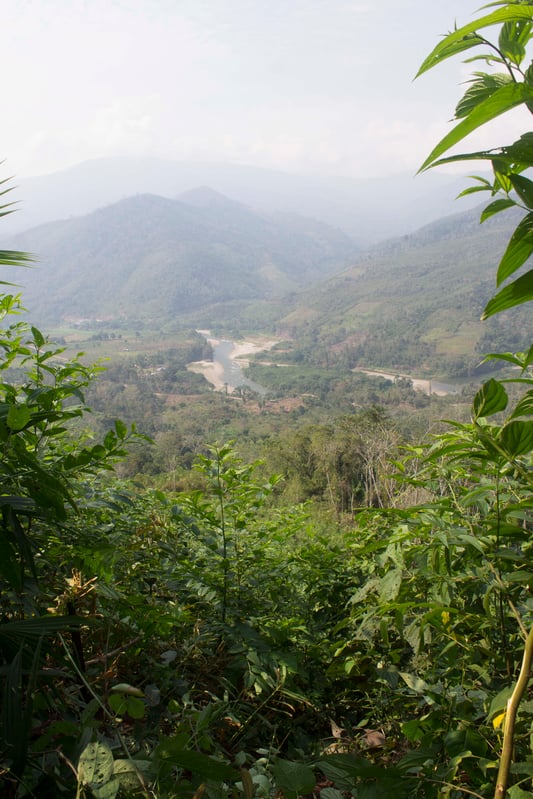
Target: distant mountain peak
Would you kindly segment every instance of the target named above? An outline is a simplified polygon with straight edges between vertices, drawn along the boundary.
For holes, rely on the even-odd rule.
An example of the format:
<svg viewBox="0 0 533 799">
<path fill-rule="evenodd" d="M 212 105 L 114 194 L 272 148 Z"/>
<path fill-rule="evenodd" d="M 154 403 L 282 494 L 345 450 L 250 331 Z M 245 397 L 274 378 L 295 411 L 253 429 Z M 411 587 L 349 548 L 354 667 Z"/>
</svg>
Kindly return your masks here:
<svg viewBox="0 0 533 799">
<path fill-rule="evenodd" d="M 40 270 L 29 270 L 24 299 L 38 319 L 57 320 L 69 315 L 79 318 L 141 317 L 173 318 L 184 314 L 199 313 L 218 304 L 271 300 L 323 279 L 345 267 L 355 253 L 355 246 L 345 234 L 316 221 L 257 212 L 203 185 L 176 200 L 148 193 L 128 197 L 84 216 L 45 224 L 17 236 L 12 248 L 39 253 Z"/>
</svg>

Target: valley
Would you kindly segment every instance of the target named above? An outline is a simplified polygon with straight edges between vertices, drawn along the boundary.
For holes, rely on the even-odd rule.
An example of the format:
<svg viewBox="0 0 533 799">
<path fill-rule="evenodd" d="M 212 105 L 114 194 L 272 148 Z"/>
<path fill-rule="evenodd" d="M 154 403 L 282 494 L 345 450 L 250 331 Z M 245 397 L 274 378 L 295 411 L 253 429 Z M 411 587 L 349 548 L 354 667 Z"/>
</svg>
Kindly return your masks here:
<svg viewBox="0 0 533 799">
<path fill-rule="evenodd" d="M 287 435 L 375 407 L 383 408 L 395 429 L 408 441 L 437 426 L 439 417 L 466 418 L 470 396 L 496 365 L 480 365 L 482 353 L 495 349 L 521 349 L 527 338 L 527 316 L 521 309 L 484 324 L 479 322 L 492 264 L 503 246 L 513 218 L 493 218 L 480 229 L 478 210 L 462 212 L 363 251 L 342 231 L 303 217 L 259 212 L 203 186 L 173 199 L 142 194 L 68 221 L 48 223 L 9 240 L 8 245 L 40 253 L 38 262 L 18 276 L 31 317 L 73 356 L 83 350 L 85 362 L 102 362 L 103 370 L 89 393 L 93 429 L 102 431 L 114 416 L 136 424 L 154 443 L 139 443 L 121 468 L 151 483 L 185 480 L 195 453 L 204 451 L 208 441 L 238 440 L 243 452 L 269 460 L 273 443 Z M 165 453 L 173 440 L 177 445 L 170 477 Z"/>
<path fill-rule="evenodd" d="M 211 332 L 207 330 L 198 330 L 197 332 L 205 337 L 213 352 L 211 360 L 192 363 L 187 365 L 188 370 L 202 374 L 218 391 L 223 389 L 232 392 L 239 387 L 244 386 L 261 395 L 266 393 L 267 389 L 248 379 L 242 370 L 250 364 L 247 356 L 260 352 L 267 351 L 276 344 L 276 340 L 248 342 L 235 342 L 211 338 Z"/>
</svg>

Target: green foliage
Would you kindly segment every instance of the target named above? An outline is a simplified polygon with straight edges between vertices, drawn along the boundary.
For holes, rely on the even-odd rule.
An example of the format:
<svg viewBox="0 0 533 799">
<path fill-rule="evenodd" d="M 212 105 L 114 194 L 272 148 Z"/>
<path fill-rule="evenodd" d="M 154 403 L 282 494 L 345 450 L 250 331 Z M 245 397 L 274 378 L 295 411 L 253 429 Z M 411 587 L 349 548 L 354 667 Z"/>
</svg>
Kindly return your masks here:
<svg viewBox="0 0 533 799">
<path fill-rule="evenodd" d="M 476 58 L 485 62 L 487 67 L 505 68 L 505 74 L 490 72 L 476 72 L 471 85 L 456 108 L 455 117 L 460 122 L 434 148 L 422 165 L 421 170 L 440 164 L 474 159 L 488 162 L 492 168 L 494 178 L 492 182 L 479 177 L 475 191 L 488 191 L 492 196 L 504 195 L 490 204 L 482 216 L 482 222 L 493 214 L 514 206 L 526 211 L 511 237 L 498 269 L 497 287 L 523 266 L 533 251 L 532 222 L 533 182 L 522 174 L 533 165 L 532 133 L 525 133 L 514 143 L 488 150 L 440 157 L 471 133 L 492 120 L 518 106 L 525 106 L 530 112 L 533 108 L 533 90 L 530 68 L 522 69 L 527 46 L 531 40 L 533 11 L 529 2 L 499 3 L 505 7 L 485 15 L 447 35 L 422 64 L 419 75 L 451 56 L 473 47 L 481 47 L 484 52 Z M 486 306 L 482 318 L 487 318 L 502 311 L 533 299 L 533 272 L 529 271 L 504 287 Z M 497 24 L 502 24 L 497 44 L 488 41 L 478 31 Z"/>
<path fill-rule="evenodd" d="M 529 760 L 530 710 L 527 702 L 518 708 L 529 679 L 532 644 L 529 588 L 531 571 L 530 540 L 533 435 L 529 352 L 498 356 L 520 367 L 522 373 L 503 382 L 492 379 L 485 383 L 474 398 L 470 423 L 455 423 L 427 449 L 413 450 L 413 459 L 400 462 L 401 479 L 426 494 L 426 501 L 404 512 L 389 512 L 385 535 L 365 518 L 357 551 L 367 578 L 352 600 L 353 610 L 346 627 L 353 624 L 353 639 L 338 651 L 351 674 L 361 661 L 360 640 L 372 641 L 385 694 L 389 717 L 392 697 L 401 698 L 404 736 L 418 747 L 398 761 L 399 779 L 412 795 L 461 795 L 463 789 L 485 797 L 495 783 L 495 797 L 505 797 L 511 774 L 511 761 L 515 758 L 514 774 L 529 772 L 520 764 Z M 512 236 L 498 269 L 497 286 L 515 274 L 531 255 L 530 226 L 531 183 L 522 173 L 531 165 L 528 134 L 508 148 L 440 158 L 447 150 L 482 125 L 519 104 L 532 105 L 529 74 L 520 70 L 532 32 L 530 2 L 509 4 L 448 35 L 421 65 L 420 74 L 450 56 L 474 47 L 490 48 L 480 59 L 507 69 L 506 75 L 478 72 L 455 112 L 458 124 L 431 152 L 421 169 L 445 162 L 475 158 L 491 161 L 495 181 L 479 178 L 473 190 L 506 195 L 487 206 L 481 221 L 515 205 L 527 212 Z M 531 300 L 529 271 L 502 289 L 485 307 L 484 318 Z M 523 648 L 525 660 L 515 688 L 502 715 L 502 693 L 517 674 Z M 493 45 L 477 32 L 485 27 L 503 23 L 497 45 Z M 528 795 L 517 782 L 509 788 L 509 796 Z M 493 756 L 501 748 L 495 734 L 504 719 L 500 758 Z M 365 779 L 364 767 L 356 776 Z M 413 774 L 419 783 L 409 784 Z"/>
<path fill-rule="evenodd" d="M 340 515 L 347 514 L 350 519 L 356 509 L 363 507 L 382 507 L 391 504 L 394 484 L 387 479 L 390 461 L 397 456 L 400 438 L 386 412 L 377 406 L 366 411 L 342 416 L 328 424 L 302 426 L 298 431 L 284 436 L 281 440 L 273 441 L 270 447 L 270 458 L 283 472 L 285 480 L 281 490 L 293 501 L 305 501 L 313 499 L 327 506 L 329 510 Z"/>
</svg>

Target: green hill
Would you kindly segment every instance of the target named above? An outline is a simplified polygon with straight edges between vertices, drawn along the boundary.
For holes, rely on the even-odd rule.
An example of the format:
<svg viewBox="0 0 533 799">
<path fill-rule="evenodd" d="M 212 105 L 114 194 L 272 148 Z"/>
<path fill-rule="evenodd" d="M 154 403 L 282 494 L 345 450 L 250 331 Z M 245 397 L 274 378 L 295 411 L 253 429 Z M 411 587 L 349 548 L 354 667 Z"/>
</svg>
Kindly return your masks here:
<svg viewBox="0 0 533 799">
<path fill-rule="evenodd" d="M 296 359 L 322 364 L 339 362 L 351 367 L 368 366 L 422 374 L 469 375 L 480 359 L 480 355 L 493 350 L 526 347 L 529 317 L 523 309 L 512 311 L 482 324 L 479 320 L 484 305 L 493 292 L 495 268 L 517 218 L 510 213 L 494 217 L 479 226 L 479 208 L 439 220 L 410 235 L 388 241 L 358 257 L 351 267 L 299 296 L 291 311 L 285 314 L 278 327 L 279 334 L 293 339 Z"/>
<path fill-rule="evenodd" d="M 319 281 L 343 268 L 354 256 L 356 247 L 347 235 L 322 223 L 291 215 L 258 213 L 207 188 L 201 188 L 174 200 L 152 195 L 135 196 L 82 217 L 43 225 L 12 238 L 8 246 L 37 253 L 39 260 L 35 269 L 23 273 L 19 271 L 14 279 L 23 284 L 25 302 L 34 319 L 52 321 L 68 318 L 148 318 L 167 319 L 219 303 L 252 301 L 279 297 L 292 290 Z"/>
</svg>

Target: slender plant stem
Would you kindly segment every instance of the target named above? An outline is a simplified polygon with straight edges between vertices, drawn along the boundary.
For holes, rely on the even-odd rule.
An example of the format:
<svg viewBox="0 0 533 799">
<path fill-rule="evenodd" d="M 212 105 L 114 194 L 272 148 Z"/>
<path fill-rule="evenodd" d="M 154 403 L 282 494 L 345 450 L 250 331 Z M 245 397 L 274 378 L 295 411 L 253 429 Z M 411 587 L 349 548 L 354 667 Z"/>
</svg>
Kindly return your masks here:
<svg viewBox="0 0 533 799">
<path fill-rule="evenodd" d="M 505 799 L 512 758 L 514 739 L 514 733 L 516 717 L 519 705 L 529 682 L 533 655 L 533 627 L 530 628 L 525 644 L 523 658 L 519 676 L 512 694 L 507 703 L 504 725 L 504 732 L 501 756 L 496 786 L 494 795 L 494 799 Z"/>
<path fill-rule="evenodd" d="M 226 620 L 228 599 L 228 572 L 229 570 L 227 557 L 228 555 L 228 544 L 226 532 L 224 497 L 224 487 L 221 473 L 222 469 L 222 461 L 220 452 L 216 453 L 217 462 L 217 491 L 219 499 L 220 517 L 220 527 L 222 538 L 223 562 L 223 585 L 222 608 L 222 614 L 221 619 L 224 624 Z"/>
</svg>

